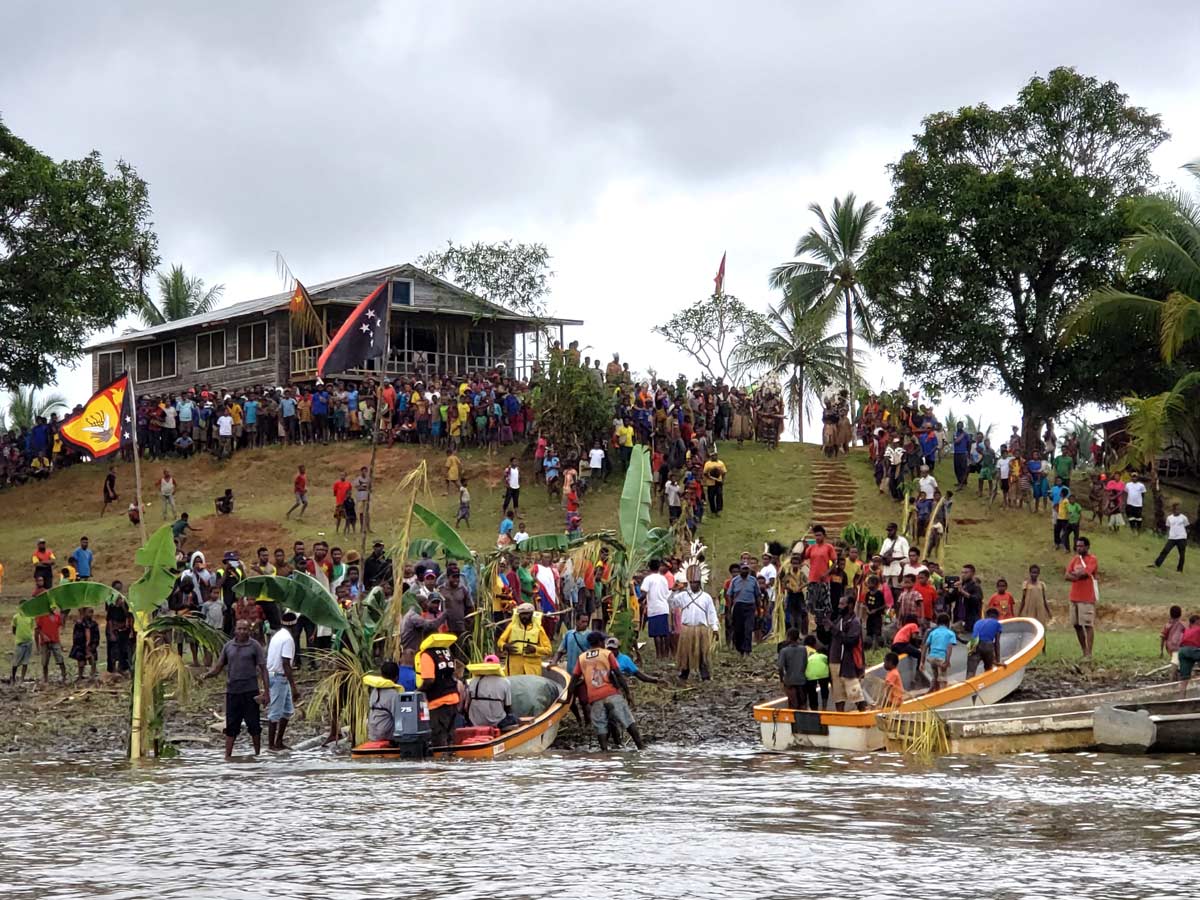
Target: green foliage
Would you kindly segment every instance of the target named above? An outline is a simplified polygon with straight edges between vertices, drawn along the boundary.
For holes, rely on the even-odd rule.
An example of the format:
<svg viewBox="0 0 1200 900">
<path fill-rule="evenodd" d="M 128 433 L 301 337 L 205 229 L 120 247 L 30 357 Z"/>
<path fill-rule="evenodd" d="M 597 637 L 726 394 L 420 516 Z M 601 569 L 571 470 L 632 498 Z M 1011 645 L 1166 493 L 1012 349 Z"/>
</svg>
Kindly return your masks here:
<svg viewBox="0 0 1200 900">
<path fill-rule="evenodd" d="M 0 433 L 6 432 L 10 429 L 16 430 L 33 428 L 38 417 L 48 418 L 53 413 L 63 413 L 70 409 L 63 394 L 55 392 L 47 393 L 39 392 L 34 387 L 17 387 L 9 392 L 5 411 L 0 412 Z"/>
<path fill-rule="evenodd" d="M 239 596 L 258 598 L 262 596 L 308 619 L 317 625 L 327 627 L 337 631 L 347 629 L 347 620 L 333 595 L 317 580 L 302 572 L 296 572 L 288 578 L 265 575 L 247 577 L 234 586 L 234 593 Z"/>
<path fill-rule="evenodd" d="M 799 439 L 803 441 L 803 427 L 810 401 L 821 402 L 822 393 L 845 380 L 846 348 L 844 336 L 830 333 L 830 326 L 837 311 L 835 305 L 824 301 L 821 296 L 788 289 L 780 305 L 769 307 L 767 315 L 758 326 L 754 327 L 734 353 L 734 363 L 740 375 L 763 375 L 774 378 L 783 378 L 783 390 L 797 429 Z M 859 381 L 860 356 L 856 350 L 853 356 L 855 363 L 855 380 Z"/>
<path fill-rule="evenodd" d="M 55 162 L 12 133 L 0 121 L 0 385 L 43 385 L 54 380 L 59 365 L 70 363 L 80 356 L 91 332 L 113 326 L 124 315 L 140 306 L 143 276 L 157 264 L 157 240 L 150 229 L 147 185 L 126 162 L 118 162 L 111 176 L 95 151 L 83 159 Z"/>
<path fill-rule="evenodd" d="M 644 445 L 635 445 L 633 449 L 623 485 L 618 510 L 619 531 L 631 569 L 636 572 L 649 558 L 646 554 L 646 539 L 651 526 L 650 501 L 653 486 L 650 454 Z"/>
<path fill-rule="evenodd" d="M 551 444 L 564 452 L 577 444 L 581 450 L 588 448 L 594 440 L 604 438 L 611 427 L 614 407 L 610 392 L 581 366 L 554 364 L 534 384 L 531 403 L 540 430 Z"/>
<path fill-rule="evenodd" d="M 532 535 L 517 544 L 516 549 L 522 553 L 561 552 L 565 551 L 571 547 L 572 541 L 564 534 L 554 533 Z M 581 539 L 575 543 L 581 543 Z"/>
<path fill-rule="evenodd" d="M 216 307 L 224 291 L 224 285 L 216 285 L 206 290 L 203 278 L 187 275 L 182 265 L 174 265 L 168 274 L 156 273 L 160 295 L 157 303 L 145 296 L 139 312 L 144 325 L 153 326 L 208 312 Z"/>
<path fill-rule="evenodd" d="M 415 502 L 412 507 L 412 514 L 434 533 L 434 538 L 441 546 L 446 558 L 464 561 L 471 561 L 475 556 L 458 533 L 452 526 L 431 510 Z"/>
<path fill-rule="evenodd" d="M 144 546 L 135 552 L 135 562 L 145 568 L 142 576 L 130 586 L 128 597 L 130 608 L 136 613 L 149 614 L 159 607 L 167 598 L 174 584 L 175 548 L 171 525 L 164 525 L 155 531 Z"/>
<path fill-rule="evenodd" d="M 549 267 L 551 257 L 547 248 L 539 243 L 528 244 L 507 240 L 496 243 L 477 242 L 461 245 L 448 241 L 445 250 L 431 252 L 417 258 L 417 265 L 426 271 L 501 306 L 524 315 L 539 316 L 545 314 L 545 298 L 549 291 L 549 280 L 554 274 Z"/>
<path fill-rule="evenodd" d="M 690 305 L 674 314 L 667 322 L 655 327 L 653 331 L 665 338 L 667 342 L 691 356 L 711 382 L 729 381 L 732 370 L 732 357 L 734 349 L 750 329 L 761 323 L 762 315 L 751 310 L 732 294 L 713 294 L 704 302 Z"/>
<path fill-rule="evenodd" d="M 855 329 L 871 343 L 877 336 L 868 301 L 859 274 L 859 268 L 866 251 L 872 223 L 881 210 L 871 201 L 859 205 L 855 194 L 850 193 L 844 198 L 835 198 L 829 214 L 816 202 L 807 207 L 819 220 L 819 227 L 813 227 L 798 240 L 793 255 L 803 258 L 777 266 L 771 273 L 770 285 L 811 300 L 819 298 L 822 303 L 844 311 L 846 352 L 845 369 L 846 383 L 852 388 L 857 381 L 853 341 Z"/>
<path fill-rule="evenodd" d="M 1136 340 L 1058 339 L 1064 319 L 1085 297 L 1120 273 L 1118 246 L 1129 230 L 1125 215 L 1126 198 L 1141 195 L 1152 181 L 1150 155 L 1167 136 L 1158 117 L 1129 104 L 1117 85 L 1061 68 L 1027 83 L 1015 104 L 997 110 L 984 105 L 928 116 L 913 148 L 893 167 L 894 192 L 885 226 L 868 251 L 861 275 L 873 300 L 887 349 L 928 392 L 951 390 L 970 396 L 988 387 L 1000 387 L 1022 404 L 1029 433 L 1042 421 L 1085 401 L 1109 401 L 1128 391 L 1127 374 L 1145 353 Z"/>
<path fill-rule="evenodd" d="M 882 538 L 872 533 L 868 526 L 858 523 L 849 523 L 842 531 L 841 538 L 848 547 L 856 547 L 860 552 L 861 559 L 869 559 L 877 554 L 882 544 Z"/>
<path fill-rule="evenodd" d="M 84 608 L 102 608 L 105 604 L 113 602 L 121 596 L 119 592 L 101 582 L 77 581 L 64 583 L 51 588 L 39 595 L 23 601 L 19 608 L 23 614 L 34 617 L 48 614 L 53 607 L 63 611 Z"/>
</svg>

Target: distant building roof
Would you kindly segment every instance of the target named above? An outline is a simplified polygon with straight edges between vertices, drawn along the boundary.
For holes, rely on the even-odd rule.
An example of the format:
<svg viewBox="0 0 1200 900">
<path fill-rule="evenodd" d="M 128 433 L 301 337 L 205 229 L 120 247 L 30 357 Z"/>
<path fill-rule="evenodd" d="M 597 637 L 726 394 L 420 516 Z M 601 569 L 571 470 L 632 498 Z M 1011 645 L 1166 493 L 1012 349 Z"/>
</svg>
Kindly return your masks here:
<svg viewBox="0 0 1200 900">
<path fill-rule="evenodd" d="M 314 300 L 322 299 L 320 295 L 360 281 L 386 277 L 408 277 L 426 280 L 470 301 L 476 307 L 475 311 L 454 308 L 422 307 L 424 311 L 459 315 L 480 315 L 485 318 L 560 325 L 582 325 L 583 321 L 550 317 L 538 317 L 519 314 L 489 301 L 410 264 L 404 264 L 373 270 L 312 285 L 305 285 Z M 143 341 L 179 330 L 224 322 L 234 318 L 286 309 L 294 293 L 290 290 L 257 299 L 239 302 L 201 314 L 141 329 L 130 331 L 89 344 L 85 349 L 92 350 L 133 341 Z"/>
</svg>

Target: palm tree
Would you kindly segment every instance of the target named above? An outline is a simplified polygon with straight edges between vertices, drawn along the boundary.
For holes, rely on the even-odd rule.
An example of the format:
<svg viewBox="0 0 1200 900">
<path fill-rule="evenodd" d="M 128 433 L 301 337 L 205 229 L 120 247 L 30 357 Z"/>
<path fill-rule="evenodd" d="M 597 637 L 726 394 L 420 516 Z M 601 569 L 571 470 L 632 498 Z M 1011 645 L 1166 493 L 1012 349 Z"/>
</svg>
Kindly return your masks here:
<svg viewBox="0 0 1200 900">
<path fill-rule="evenodd" d="M 143 295 L 140 313 L 143 323 L 148 326 L 154 326 L 208 312 L 215 308 L 224 292 L 224 285 L 216 285 L 206 290 L 203 279 L 196 276 L 188 276 L 182 265 L 174 265 L 168 274 L 156 273 L 159 287 L 159 298 L 158 303 Z"/>
<path fill-rule="evenodd" d="M 851 369 L 852 386 L 860 382 L 858 355 L 847 354 L 844 337 L 836 332 L 830 333 L 829 327 L 837 309 L 820 296 L 788 291 L 779 305 L 770 307 L 763 321 L 749 332 L 743 342 L 734 350 L 733 363 L 740 376 L 753 374 L 786 378 L 785 387 L 789 409 L 797 426 L 798 439 L 803 441 L 803 427 L 810 399 L 821 403 L 822 392 L 839 383 L 845 374 L 848 359 Z"/>
<path fill-rule="evenodd" d="M 1161 356 L 1170 363 L 1186 343 L 1200 337 L 1200 193 L 1199 189 L 1194 197 L 1183 193 L 1145 197 L 1135 203 L 1129 216 L 1136 233 L 1123 243 L 1129 273 L 1143 272 L 1160 278 L 1171 287 L 1166 300 L 1149 298 L 1110 286 L 1097 291 L 1066 321 L 1065 336 L 1091 332 L 1110 325 L 1139 325 L 1148 319 L 1158 325 Z M 1200 181 L 1200 164 L 1199 160 L 1183 167 Z"/>
<path fill-rule="evenodd" d="M 54 412 L 65 411 L 69 408 L 65 398 L 59 393 L 42 394 L 35 387 L 19 387 L 9 392 L 6 415 L 0 416 L 0 431 L 11 429 L 32 428 L 39 417 L 47 418 Z"/>
<path fill-rule="evenodd" d="M 794 255 L 802 258 L 775 267 L 770 276 L 770 286 L 821 299 L 826 304 L 844 307 L 845 325 L 845 352 L 844 375 L 848 386 L 853 381 L 856 364 L 854 345 L 855 328 L 869 343 L 876 340 L 877 334 L 870 315 L 870 307 L 859 278 L 859 267 L 867 248 L 870 227 L 880 210 L 873 202 L 858 203 L 854 193 L 849 193 L 842 199 L 835 198 L 829 216 L 816 202 L 807 207 L 819 219 L 819 226 L 809 230 L 796 244 Z"/>
</svg>

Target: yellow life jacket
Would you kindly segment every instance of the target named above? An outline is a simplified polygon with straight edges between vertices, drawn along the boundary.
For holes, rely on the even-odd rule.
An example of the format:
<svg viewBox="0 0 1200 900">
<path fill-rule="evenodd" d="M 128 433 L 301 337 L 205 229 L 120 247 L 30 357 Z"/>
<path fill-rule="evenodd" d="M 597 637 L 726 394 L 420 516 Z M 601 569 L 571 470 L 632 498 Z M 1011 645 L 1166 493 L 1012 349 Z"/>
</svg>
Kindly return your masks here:
<svg viewBox="0 0 1200 900">
<path fill-rule="evenodd" d="M 402 690 L 401 686 L 394 682 L 380 675 L 372 674 L 368 674 L 363 677 L 363 683 L 368 687 L 378 689 L 385 689 L 392 688 Z"/>
</svg>

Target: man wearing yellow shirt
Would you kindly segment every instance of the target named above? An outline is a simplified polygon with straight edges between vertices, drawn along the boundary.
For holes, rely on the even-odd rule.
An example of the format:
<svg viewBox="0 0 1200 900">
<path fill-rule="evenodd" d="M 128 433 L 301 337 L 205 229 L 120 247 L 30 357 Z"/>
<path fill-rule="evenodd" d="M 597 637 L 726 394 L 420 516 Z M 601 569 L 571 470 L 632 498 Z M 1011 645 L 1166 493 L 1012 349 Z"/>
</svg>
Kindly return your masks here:
<svg viewBox="0 0 1200 900">
<path fill-rule="evenodd" d="M 244 418 L 242 406 L 237 401 L 232 401 L 229 405 L 229 409 L 230 415 L 233 421 L 233 442 L 235 447 L 241 446 Z"/>
<path fill-rule="evenodd" d="M 704 464 L 702 475 L 703 479 L 703 484 L 707 491 L 708 505 L 713 515 L 719 516 L 723 508 L 723 485 L 727 472 L 727 468 L 724 462 L 718 458 L 718 451 L 714 448 L 710 453 L 708 460 Z"/>
<path fill-rule="evenodd" d="M 631 419 L 625 418 L 620 426 L 617 427 L 615 431 L 618 442 L 618 448 L 621 461 L 623 466 L 623 470 L 627 470 L 631 459 L 633 443 L 634 431 L 632 425 Z"/>
</svg>

